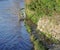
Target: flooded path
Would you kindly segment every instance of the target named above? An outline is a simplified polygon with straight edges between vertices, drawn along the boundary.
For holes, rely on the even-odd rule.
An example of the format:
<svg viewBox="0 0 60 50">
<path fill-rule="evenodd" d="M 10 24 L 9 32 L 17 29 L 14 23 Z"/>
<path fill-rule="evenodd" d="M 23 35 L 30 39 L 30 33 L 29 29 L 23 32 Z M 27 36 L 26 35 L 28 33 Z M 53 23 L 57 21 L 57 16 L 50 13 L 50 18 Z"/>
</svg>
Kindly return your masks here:
<svg viewBox="0 0 60 50">
<path fill-rule="evenodd" d="M 2 0 L 2 1 L 0 1 L 0 50 L 31 50 L 32 47 L 32 45 L 30 40 L 30 37 L 27 31 L 26 31 L 26 28 L 25 29 L 24 22 L 22 21 L 21 22 L 18 22 L 18 16 L 15 11 L 19 12 L 17 10 L 15 10 L 15 8 L 13 6 L 14 6 L 12 0 Z M 21 4 L 24 2 L 21 2 Z M 16 0 L 17 1 L 17 0 Z M 13 5 L 13 6 L 12 5 Z M 22 5 L 21 6 L 22 6 Z"/>
</svg>

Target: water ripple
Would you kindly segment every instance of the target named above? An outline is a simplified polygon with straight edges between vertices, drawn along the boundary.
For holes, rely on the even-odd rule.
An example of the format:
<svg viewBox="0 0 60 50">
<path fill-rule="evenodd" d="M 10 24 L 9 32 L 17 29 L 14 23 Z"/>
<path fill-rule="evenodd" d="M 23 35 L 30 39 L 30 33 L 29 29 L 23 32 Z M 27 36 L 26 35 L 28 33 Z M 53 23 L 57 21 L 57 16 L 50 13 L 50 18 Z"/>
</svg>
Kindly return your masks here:
<svg viewBox="0 0 60 50">
<path fill-rule="evenodd" d="M 19 24 L 18 19 L 18 15 L 14 14 L 16 12 L 11 10 L 15 10 L 16 9 L 12 9 L 12 6 L 11 1 L 13 0 L 6 0 L 8 1 L 4 1 L 0 2 L 0 50 L 31 50 L 32 46 L 30 39 L 30 36 L 26 30 L 25 25 L 24 27 L 24 22 L 22 20 Z M 13 3 L 13 2 L 12 1 L 12 3 Z M 23 3 L 23 2 L 22 1 L 22 3 Z M 15 4 L 15 3 L 14 2 L 14 4 Z M 12 12 L 13 12 L 13 13 L 12 14 Z"/>
</svg>

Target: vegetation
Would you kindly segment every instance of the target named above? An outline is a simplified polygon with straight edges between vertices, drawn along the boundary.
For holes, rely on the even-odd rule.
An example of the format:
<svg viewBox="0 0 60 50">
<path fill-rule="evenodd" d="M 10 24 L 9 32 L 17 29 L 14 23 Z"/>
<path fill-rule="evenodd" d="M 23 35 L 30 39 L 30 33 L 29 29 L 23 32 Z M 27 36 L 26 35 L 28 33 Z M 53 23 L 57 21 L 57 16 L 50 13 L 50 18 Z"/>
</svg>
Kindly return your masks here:
<svg viewBox="0 0 60 50">
<path fill-rule="evenodd" d="M 35 44 L 34 45 L 34 49 L 37 50 L 45 50 L 45 47 L 38 41 L 40 40 L 36 40 L 32 42 Z M 34 38 L 32 36 L 33 39 L 32 40 L 34 40 Z"/>
<path fill-rule="evenodd" d="M 44 50 L 48 49 L 44 46 L 43 46 L 42 42 L 41 42 L 37 39 L 36 38 L 32 32 L 31 27 L 32 26 L 29 26 L 26 22 L 25 20 L 26 25 L 25 23 L 28 33 L 29 32 L 31 36 L 30 37 L 32 42 L 34 46 L 34 50 Z"/>
<path fill-rule="evenodd" d="M 48 44 L 46 45 L 55 44 L 59 43 L 59 41 L 54 38 L 52 38 L 51 34 L 46 33 L 42 32 L 39 32 L 37 29 L 36 32 L 37 37 L 39 34 L 39 38 L 38 38 L 32 33 L 32 29 L 30 25 L 29 27 L 29 23 L 28 25 L 26 20 L 25 22 L 27 24 L 25 24 L 28 32 L 29 32 L 31 36 L 29 37 L 31 37 L 31 41 L 32 41 L 34 46 L 34 50 L 48 50 L 48 48 L 43 44 L 44 42 Z M 46 34 L 47 34 L 47 35 L 46 36 Z M 44 39 L 44 40 L 43 41 L 43 39 Z"/>
<path fill-rule="evenodd" d="M 34 50 L 45 50 L 45 48 L 40 42 L 39 44 L 39 40 L 36 40 L 36 38 L 32 33 L 30 27 L 26 24 L 27 31 L 30 33 L 31 37 L 31 40 L 34 46 Z M 33 35 L 31 35 L 31 34 L 32 34 Z"/>
<path fill-rule="evenodd" d="M 31 20 L 33 23 L 32 24 L 35 23 L 33 24 L 37 24 L 38 20 L 43 17 L 47 16 L 48 17 L 53 17 L 51 16 L 55 13 L 60 13 L 60 0 L 29 0 L 32 1 L 28 4 L 26 4 L 26 11 L 27 19 Z M 46 50 L 44 46 L 42 44 L 42 42 L 41 44 L 37 38 L 36 40 L 36 38 L 32 32 L 31 31 L 31 25 L 29 26 L 27 23 L 26 25 L 27 29 L 31 36 L 31 41 L 32 41 L 34 45 L 34 49 L 37 50 Z M 58 43 L 58 40 L 54 39 L 56 38 L 51 39 L 52 35 L 51 37 L 51 34 L 46 33 L 42 32 L 36 34 L 41 34 L 40 38 L 41 38 L 45 36 L 47 37 L 45 39 L 47 43 L 49 40 L 49 44 L 50 42 L 53 43 L 51 42 Z M 47 35 L 46 36 L 46 34 L 47 34 Z"/>
<path fill-rule="evenodd" d="M 53 13 L 58 12 L 60 12 L 60 0 L 31 0 L 31 3 L 27 5 L 26 6 L 27 10 L 26 8 L 26 13 L 29 18 L 35 23 L 38 23 L 36 22 L 40 19 L 39 18 L 45 15 L 49 15 L 50 17 Z"/>
</svg>

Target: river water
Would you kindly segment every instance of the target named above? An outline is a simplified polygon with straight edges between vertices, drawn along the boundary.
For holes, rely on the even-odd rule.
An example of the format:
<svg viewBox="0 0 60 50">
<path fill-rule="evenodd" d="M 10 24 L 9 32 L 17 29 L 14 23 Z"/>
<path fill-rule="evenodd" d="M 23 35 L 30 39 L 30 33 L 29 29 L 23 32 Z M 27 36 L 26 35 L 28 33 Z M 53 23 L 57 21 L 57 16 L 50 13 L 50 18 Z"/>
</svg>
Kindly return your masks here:
<svg viewBox="0 0 60 50">
<path fill-rule="evenodd" d="M 27 31 L 26 31 L 26 29 L 24 25 L 26 25 L 24 24 L 24 21 L 21 21 L 20 22 L 18 21 L 18 15 L 17 15 L 18 12 L 20 7 L 19 6 L 24 7 L 24 1 L 22 0 L 17 1 L 17 0 L 0 0 L 0 50 L 31 50 L 32 47 L 32 45 L 30 40 L 30 37 Z M 17 6 L 18 4 L 19 6 Z M 17 4 L 17 3 L 19 3 Z M 20 5 L 19 4 L 20 4 Z M 15 6 L 16 5 L 16 6 Z"/>
</svg>

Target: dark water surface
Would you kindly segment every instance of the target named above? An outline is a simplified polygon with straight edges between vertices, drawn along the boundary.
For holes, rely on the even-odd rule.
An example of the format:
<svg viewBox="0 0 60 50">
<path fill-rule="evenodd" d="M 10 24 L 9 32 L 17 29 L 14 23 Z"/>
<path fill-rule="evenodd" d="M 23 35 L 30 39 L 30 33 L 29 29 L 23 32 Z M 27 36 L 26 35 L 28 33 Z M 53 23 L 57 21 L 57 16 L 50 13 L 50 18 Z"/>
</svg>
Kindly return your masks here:
<svg viewBox="0 0 60 50">
<path fill-rule="evenodd" d="M 30 37 L 27 31 L 26 30 L 25 25 L 24 27 L 24 22 L 23 21 L 19 22 L 18 21 L 18 16 L 16 12 L 18 12 L 18 11 L 15 5 L 15 2 L 17 2 L 17 0 L 1 0 L 0 3 L 0 50 L 31 50 L 32 46 L 31 41 L 30 43 L 30 38 L 28 37 Z M 24 7 L 23 3 L 24 5 L 24 3 L 22 0 L 20 4 L 19 2 L 20 6 Z"/>
</svg>

